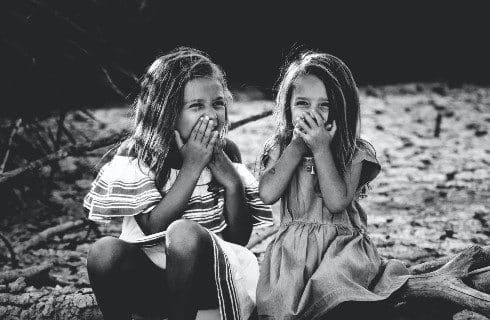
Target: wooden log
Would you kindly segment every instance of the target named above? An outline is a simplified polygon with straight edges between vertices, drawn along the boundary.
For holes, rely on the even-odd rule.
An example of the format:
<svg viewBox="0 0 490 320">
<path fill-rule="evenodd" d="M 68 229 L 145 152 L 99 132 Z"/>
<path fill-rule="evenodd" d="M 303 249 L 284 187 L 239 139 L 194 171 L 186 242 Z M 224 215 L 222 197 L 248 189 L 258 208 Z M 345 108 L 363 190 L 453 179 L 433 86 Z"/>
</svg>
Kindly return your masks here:
<svg viewBox="0 0 490 320">
<path fill-rule="evenodd" d="M 102 320 L 103 318 L 91 289 L 87 288 L 74 291 L 73 289 L 44 288 L 39 291 L 25 293 L 18 295 L 7 293 L 0 293 L 0 319 L 13 319 L 66 320 L 85 319 Z"/>
<path fill-rule="evenodd" d="M 413 266 L 409 268 L 410 273 L 415 275 L 427 273 L 435 270 L 438 269 L 456 257 L 458 255 L 452 255 L 450 256 L 445 256 L 435 260 L 430 261 Z M 488 258 L 486 259 L 490 259 L 490 245 L 482 248 L 484 253 L 485 253 Z"/>
<path fill-rule="evenodd" d="M 419 300 L 432 301 L 430 300 L 444 301 L 461 309 L 465 309 L 490 317 L 490 295 L 469 286 L 465 283 L 479 283 L 473 280 L 475 276 L 481 280 L 480 276 L 484 275 L 483 278 L 489 280 L 487 268 L 490 262 L 489 258 L 484 249 L 478 246 L 472 246 L 455 256 L 439 269 L 423 274 L 414 275 L 408 279 L 407 283 L 399 290 L 394 298 L 399 299 L 399 302 L 406 302 L 412 300 Z M 483 269 L 472 273 L 468 270 L 472 269 Z"/>
<path fill-rule="evenodd" d="M 75 291 L 71 288 L 42 288 L 38 291 L 19 294 L 0 293 L 0 319 L 6 319 L 98 319 L 103 319 L 94 297 L 91 288 L 85 288 Z M 410 306 L 410 302 L 414 297 L 419 300 L 429 299 L 428 302 L 435 298 L 433 291 L 437 291 L 439 295 L 444 295 L 444 292 L 452 290 L 454 275 L 464 277 L 471 282 L 483 273 L 488 273 L 487 267 L 483 267 L 470 272 L 464 272 L 474 267 L 478 267 L 488 262 L 485 257 L 485 251 L 478 247 L 470 247 L 454 257 L 439 270 L 433 271 L 426 275 L 414 275 L 415 281 L 409 281 L 407 290 L 403 288 L 405 294 L 399 295 L 397 301 Z M 477 319 L 485 319 L 479 314 L 488 315 L 488 303 L 486 309 L 475 311 L 463 311 L 456 314 L 458 320 Z M 475 305 L 481 302 L 477 296 L 473 302 L 463 303 L 464 306 Z M 463 308 L 461 304 L 457 304 L 459 309 Z M 442 306 L 439 304 L 433 304 L 433 306 Z M 415 313 L 424 311 L 419 309 Z M 455 289 L 460 290 L 459 285 Z"/>
<path fill-rule="evenodd" d="M 49 272 L 53 265 L 52 263 L 45 263 L 43 264 L 29 267 L 22 269 L 17 269 L 5 271 L 0 273 L 0 283 L 7 283 L 15 280 L 21 277 L 28 279 L 38 276 L 41 274 Z"/>
</svg>

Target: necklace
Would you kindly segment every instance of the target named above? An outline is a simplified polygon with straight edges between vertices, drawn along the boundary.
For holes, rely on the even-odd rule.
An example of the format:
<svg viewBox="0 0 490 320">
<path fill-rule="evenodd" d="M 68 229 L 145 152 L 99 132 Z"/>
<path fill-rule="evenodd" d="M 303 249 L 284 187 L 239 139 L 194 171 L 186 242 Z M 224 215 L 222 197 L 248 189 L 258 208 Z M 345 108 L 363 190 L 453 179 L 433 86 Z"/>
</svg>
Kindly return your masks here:
<svg viewBox="0 0 490 320">
<path fill-rule="evenodd" d="M 316 174 L 315 167 L 314 158 L 312 157 L 304 157 L 303 160 L 303 166 L 311 175 L 315 175 Z"/>
</svg>

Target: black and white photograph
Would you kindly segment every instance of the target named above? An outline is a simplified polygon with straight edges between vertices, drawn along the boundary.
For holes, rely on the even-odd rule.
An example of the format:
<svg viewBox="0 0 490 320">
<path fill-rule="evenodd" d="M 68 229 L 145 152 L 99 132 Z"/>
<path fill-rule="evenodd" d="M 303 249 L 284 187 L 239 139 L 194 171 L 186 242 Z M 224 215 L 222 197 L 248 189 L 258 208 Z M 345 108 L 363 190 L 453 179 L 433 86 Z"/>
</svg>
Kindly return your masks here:
<svg viewBox="0 0 490 320">
<path fill-rule="evenodd" d="M 262 2 L 193 3 L 150 0 L 1 0 L 0 5 L 0 291 L 0 319 L 51 320 L 93 319 L 98 320 L 318 320 L 341 319 L 426 320 L 490 320 L 490 22 L 485 4 L 477 2 Z"/>
</svg>

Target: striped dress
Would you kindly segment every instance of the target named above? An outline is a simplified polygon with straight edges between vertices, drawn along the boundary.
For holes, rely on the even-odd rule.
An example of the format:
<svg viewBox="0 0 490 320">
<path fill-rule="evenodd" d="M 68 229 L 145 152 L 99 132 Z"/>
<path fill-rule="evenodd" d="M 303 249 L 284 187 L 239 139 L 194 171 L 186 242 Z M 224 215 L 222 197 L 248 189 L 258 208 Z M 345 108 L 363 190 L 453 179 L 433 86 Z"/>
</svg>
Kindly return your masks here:
<svg viewBox="0 0 490 320">
<path fill-rule="evenodd" d="M 177 169 L 171 169 L 170 177 L 162 189 L 158 190 L 155 183 L 155 175 L 148 167 L 134 157 L 125 155 L 116 155 L 110 162 L 103 166 L 93 183 L 90 191 L 84 199 L 84 207 L 89 211 L 89 220 L 107 222 L 116 217 L 123 217 L 121 239 L 127 242 L 139 244 L 148 257 L 160 268 L 165 269 L 166 265 L 165 244 L 165 231 L 147 235 L 141 230 L 134 217 L 138 214 L 147 214 L 156 206 L 173 184 L 179 172 Z M 210 188 L 211 174 L 206 168 L 202 173 L 190 198 L 182 217 L 197 222 L 208 230 L 212 240 L 214 249 L 215 278 L 218 290 L 218 297 L 221 319 L 248 319 L 255 306 L 255 294 L 259 273 L 257 260 L 251 251 L 242 246 L 223 240 L 220 233 L 228 226 L 223 213 L 225 197 L 224 189 L 220 187 Z M 245 191 L 245 198 L 253 219 L 254 227 L 272 226 L 271 207 L 261 201 L 258 194 L 258 182 L 242 163 L 233 163 L 242 181 Z"/>
</svg>

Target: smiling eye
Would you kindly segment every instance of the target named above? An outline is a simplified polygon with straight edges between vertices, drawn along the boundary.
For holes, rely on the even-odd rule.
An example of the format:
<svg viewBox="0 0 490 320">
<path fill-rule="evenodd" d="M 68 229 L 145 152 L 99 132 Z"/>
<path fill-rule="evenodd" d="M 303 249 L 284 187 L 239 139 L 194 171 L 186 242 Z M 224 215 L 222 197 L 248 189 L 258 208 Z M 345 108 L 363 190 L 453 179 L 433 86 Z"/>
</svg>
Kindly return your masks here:
<svg viewBox="0 0 490 320">
<path fill-rule="evenodd" d="M 189 108 L 195 109 L 199 109 L 203 107 L 204 105 L 201 103 L 194 103 L 190 105 Z"/>
<path fill-rule="evenodd" d="M 226 105 L 224 101 L 222 100 L 218 100 L 213 103 L 213 107 L 225 107 Z"/>
<path fill-rule="evenodd" d="M 306 106 L 309 104 L 305 101 L 296 101 L 295 106 Z"/>
<path fill-rule="evenodd" d="M 323 102 L 325 103 L 321 103 L 319 106 L 319 107 L 321 110 L 325 110 L 325 111 L 329 110 L 330 106 L 331 105 L 327 102 Z"/>
</svg>

